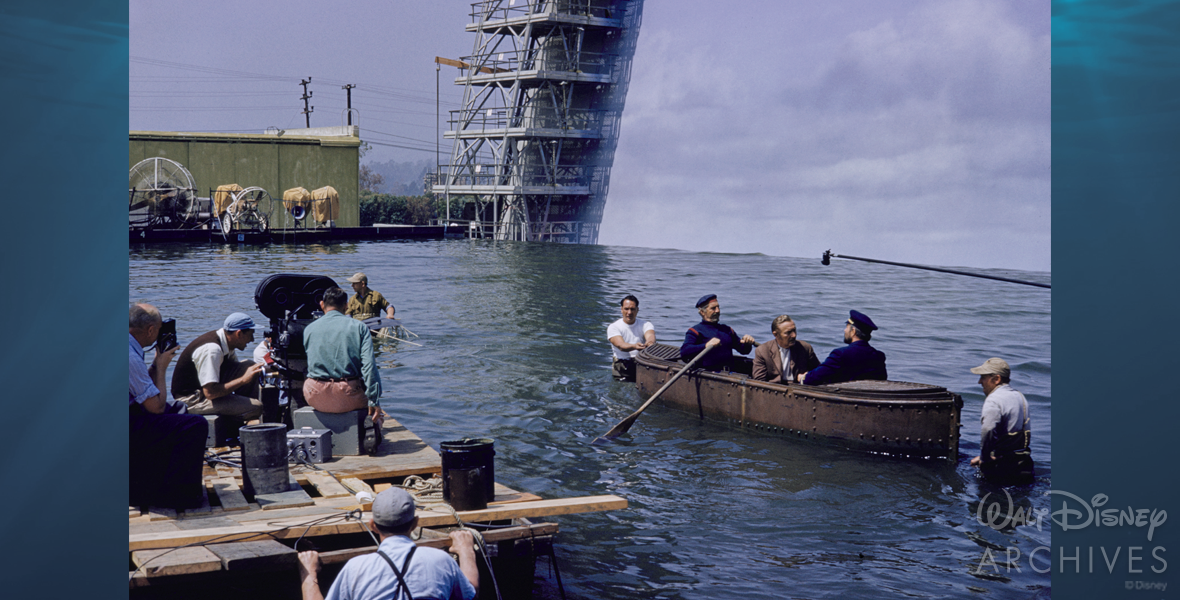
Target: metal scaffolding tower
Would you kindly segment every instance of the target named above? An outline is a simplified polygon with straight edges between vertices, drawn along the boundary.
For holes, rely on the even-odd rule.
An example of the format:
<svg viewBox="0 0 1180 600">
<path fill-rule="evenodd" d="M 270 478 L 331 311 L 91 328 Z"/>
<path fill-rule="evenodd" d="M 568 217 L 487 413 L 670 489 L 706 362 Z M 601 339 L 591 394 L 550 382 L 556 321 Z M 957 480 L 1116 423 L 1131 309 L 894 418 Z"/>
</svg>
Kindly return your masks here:
<svg viewBox="0 0 1180 600">
<path fill-rule="evenodd" d="M 471 230 L 472 236 L 509 240 L 597 243 L 640 23 L 643 0 L 489 0 L 472 4 L 472 21 L 466 28 L 477 35 L 472 55 L 461 59 L 461 75 L 454 83 L 464 86 L 463 108 L 451 112 L 445 137 L 455 140 L 449 163 L 442 166 L 432 191 L 452 202 L 474 203 L 476 225 Z"/>
</svg>

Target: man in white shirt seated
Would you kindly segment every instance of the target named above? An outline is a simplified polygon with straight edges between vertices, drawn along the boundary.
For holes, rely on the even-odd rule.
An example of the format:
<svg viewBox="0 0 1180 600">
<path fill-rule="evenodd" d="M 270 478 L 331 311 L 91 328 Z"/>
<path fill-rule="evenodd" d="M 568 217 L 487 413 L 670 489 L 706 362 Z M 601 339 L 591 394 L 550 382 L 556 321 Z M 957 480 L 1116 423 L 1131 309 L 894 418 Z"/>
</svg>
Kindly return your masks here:
<svg viewBox="0 0 1180 600">
<path fill-rule="evenodd" d="M 224 321 L 223 328 L 203 334 L 190 343 L 179 356 L 172 376 L 171 389 L 173 397 L 184 402 L 190 414 L 207 415 L 224 415 L 248 420 L 257 419 L 262 414 L 262 405 L 258 397 L 257 377 L 263 367 L 251 361 L 238 361 L 235 351 L 244 350 L 254 339 L 254 322 L 245 313 L 233 313 Z"/>
<path fill-rule="evenodd" d="M 635 364 L 634 357 L 638 355 L 639 351 L 656 342 L 656 336 L 654 328 L 649 321 L 641 321 L 637 320 L 639 301 L 634 295 L 627 295 L 620 301 L 622 318 L 609 325 L 607 331 L 608 339 L 612 345 L 613 357 L 613 376 L 619 381 L 635 381 Z"/>
</svg>

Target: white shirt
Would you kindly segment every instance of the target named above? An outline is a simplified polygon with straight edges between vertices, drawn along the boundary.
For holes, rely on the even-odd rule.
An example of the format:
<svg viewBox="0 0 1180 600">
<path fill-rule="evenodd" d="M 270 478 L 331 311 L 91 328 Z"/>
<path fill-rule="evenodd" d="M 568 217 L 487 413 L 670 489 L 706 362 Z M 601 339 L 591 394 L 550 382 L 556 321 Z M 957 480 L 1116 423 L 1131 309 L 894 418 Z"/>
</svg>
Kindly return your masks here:
<svg viewBox="0 0 1180 600">
<path fill-rule="evenodd" d="M 266 358 L 270 353 L 270 348 L 266 346 L 265 338 L 263 341 L 259 342 L 253 352 L 253 359 L 255 363 L 266 366 Z"/>
<path fill-rule="evenodd" d="M 790 355 L 790 348 L 783 348 L 777 344 L 777 340 L 771 340 L 775 344 L 779 351 L 782 366 L 782 370 L 785 376 L 784 379 L 791 380 Z"/>
<path fill-rule="evenodd" d="M 224 329 L 218 329 L 217 333 L 220 344 L 208 343 L 203 345 L 193 351 L 192 358 L 197 370 L 199 383 L 202 387 L 210 383 L 216 383 L 220 381 L 220 367 L 225 359 L 237 361 L 234 351 L 229 348 Z"/>
<path fill-rule="evenodd" d="M 626 324 L 622 318 L 608 326 L 607 333 L 608 342 L 613 337 L 618 336 L 622 337 L 624 343 L 629 344 L 639 343 L 644 341 L 644 334 L 648 331 L 654 331 L 654 326 L 648 321 L 641 321 L 637 319 L 635 323 L 630 325 Z M 632 358 L 638 354 L 640 350 L 634 350 L 627 352 L 621 350 L 612 343 L 611 346 L 615 359 L 628 359 Z"/>
</svg>

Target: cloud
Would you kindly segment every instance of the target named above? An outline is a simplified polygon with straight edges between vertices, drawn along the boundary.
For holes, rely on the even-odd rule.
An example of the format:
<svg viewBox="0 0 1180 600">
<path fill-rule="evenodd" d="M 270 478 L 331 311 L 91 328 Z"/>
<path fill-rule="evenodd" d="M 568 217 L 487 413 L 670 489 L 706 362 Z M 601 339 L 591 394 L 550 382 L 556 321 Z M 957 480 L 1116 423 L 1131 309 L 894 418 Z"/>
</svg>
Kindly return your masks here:
<svg viewBox="0 0 1180 600">
<path fill-rule="evenodd" d="M 853 245 L 869 256 L 914 262 L 1049 270 L 1050 227 L 1049 37 L 1043 24 L 1000 3 L 966 1 L 921 3 L 903 14 L 860 15 L 854 28 L 827 10 L 791 13 L 810 38 L 806 46 L 786 39 L 773 44 L 703 42 L 682 32 L 700 30 L 700 22 L 657 22 L 645 13 L 601 237 L 603 243 L 809 256 L 840 243 Z M 639 221 L 656 232 L 641 243 L 627 223 Z M 706 14 L 684 10 L 677 18 L 709 18 Z M 751 48 L 779 62 L 750 59 Z"/>
</svg>

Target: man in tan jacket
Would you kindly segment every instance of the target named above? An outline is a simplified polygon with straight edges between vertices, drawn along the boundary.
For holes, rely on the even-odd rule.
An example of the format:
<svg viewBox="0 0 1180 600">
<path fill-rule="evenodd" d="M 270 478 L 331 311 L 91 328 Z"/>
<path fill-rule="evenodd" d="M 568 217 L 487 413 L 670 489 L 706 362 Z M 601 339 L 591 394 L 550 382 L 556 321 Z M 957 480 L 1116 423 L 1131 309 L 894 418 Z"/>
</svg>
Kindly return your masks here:
<svg viewBox="0 0 1180 600">
<path fill-rule="evenodd" d="M 784 314 L 777 317 L 772 321 L 771 331 L 775 341 L 762 344 L 755 350 L 752 377 L 757 380 L 778 383 L 796 382 L 798 375 L 809 371 L 820 364 L 811 345 L 805 341 L 797 340 L 796 325 L 789 316 Z M 783 377 L 785 371 L 787 376 Z"/>
</svg>

